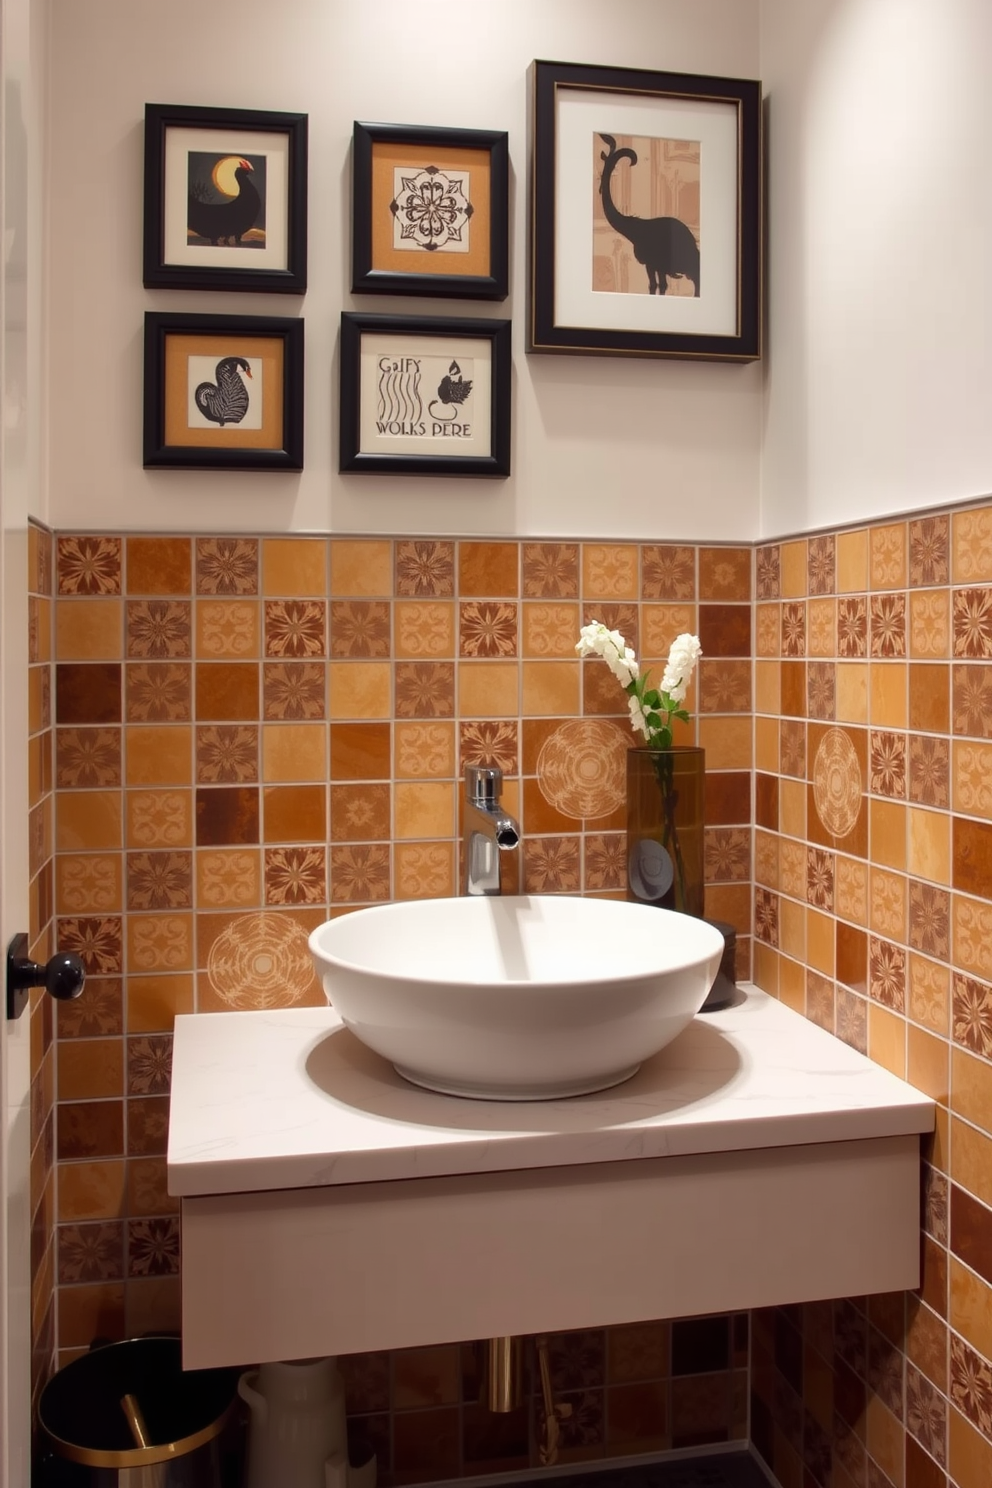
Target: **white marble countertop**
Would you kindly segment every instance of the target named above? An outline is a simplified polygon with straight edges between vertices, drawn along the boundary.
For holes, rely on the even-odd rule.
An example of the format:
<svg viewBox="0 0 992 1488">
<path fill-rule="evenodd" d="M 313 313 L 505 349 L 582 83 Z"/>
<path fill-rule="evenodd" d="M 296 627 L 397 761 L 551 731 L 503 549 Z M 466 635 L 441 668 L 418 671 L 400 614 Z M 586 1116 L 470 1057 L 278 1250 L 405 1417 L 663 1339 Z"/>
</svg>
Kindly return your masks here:
<svg viewBox="0 0 992 1488">
<path fill-rule="evenodd" d="M 176 1019 L 168 1155 L 169 1193 L 179 1196 L 270 1190 L 750 1149 L 929 1132 L 935 1119 L 932 1100 L 757 989 L 745 987 L 736 1006 L 696 1018 L 671 1045 L 644 1063 L 634 1078 L 608 1091 L 559 1101 L 512 1103 L 455 1099 L 414 1087 L 353 1036 L 330 1007 L 180 1016 Z"/>
</svg>

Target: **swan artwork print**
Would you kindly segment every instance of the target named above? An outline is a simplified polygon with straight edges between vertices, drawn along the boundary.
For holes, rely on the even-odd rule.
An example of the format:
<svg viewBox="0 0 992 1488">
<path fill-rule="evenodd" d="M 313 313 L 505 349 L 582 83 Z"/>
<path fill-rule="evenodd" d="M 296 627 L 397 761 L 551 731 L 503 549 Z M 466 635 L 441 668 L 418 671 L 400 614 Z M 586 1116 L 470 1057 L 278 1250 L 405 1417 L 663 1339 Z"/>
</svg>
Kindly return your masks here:
<svg viewBox="0 0 992 1488">
<path fill-rule="evenodd" d="M 262 402 L 261 367 L 257 358 L 236 354 L 218 356 L 190 355 L 187 360 L 188 428 L 239 429 L 259 429 L 262 422 Z"/>
<path fill-rule="evenodd" d="M 700 297 L 701 292 L 700 251 L 700 142 L 694 141 L 598 133 L 593 136 L 593 253 L 592 286 L 594 292 Z"/>
</svg>

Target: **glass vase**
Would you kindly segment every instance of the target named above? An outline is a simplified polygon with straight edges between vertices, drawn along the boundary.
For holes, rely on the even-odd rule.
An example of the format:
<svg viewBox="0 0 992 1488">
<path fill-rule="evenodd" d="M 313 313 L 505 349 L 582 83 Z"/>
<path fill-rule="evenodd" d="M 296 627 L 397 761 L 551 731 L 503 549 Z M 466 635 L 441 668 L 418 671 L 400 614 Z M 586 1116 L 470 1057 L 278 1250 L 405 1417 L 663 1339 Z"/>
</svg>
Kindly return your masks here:
<svg viewBox="0 0 992 1488">
<path fill-rule="evenodd" d="M 704 912 L 704 808 L 705 750 L 687 746 L 662 750 L 632 748 L 627 755 L 627 899 L 702 917 Z"/>
</svg>

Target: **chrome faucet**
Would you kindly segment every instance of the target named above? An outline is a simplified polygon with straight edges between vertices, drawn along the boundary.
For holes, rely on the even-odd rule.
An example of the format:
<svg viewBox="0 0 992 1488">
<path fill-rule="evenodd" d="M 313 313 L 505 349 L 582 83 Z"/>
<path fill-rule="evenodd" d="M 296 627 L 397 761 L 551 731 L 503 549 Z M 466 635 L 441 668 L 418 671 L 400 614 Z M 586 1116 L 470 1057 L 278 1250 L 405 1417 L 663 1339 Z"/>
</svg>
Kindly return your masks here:
<svg viewBox="0 0 992 1488">
<path fill-rule="evenodd" d="M 465 772 L 466 795 L 464 804 L 463 837 L 465 872 L 465 892 L 469 895 L 499 895 L 501 891 L 501 853 L 517 848 L 521 833 L 517 822 L 500 807 L 503 780 L 502 771 L 495 767 L 467 766 Z"/>
</svg>

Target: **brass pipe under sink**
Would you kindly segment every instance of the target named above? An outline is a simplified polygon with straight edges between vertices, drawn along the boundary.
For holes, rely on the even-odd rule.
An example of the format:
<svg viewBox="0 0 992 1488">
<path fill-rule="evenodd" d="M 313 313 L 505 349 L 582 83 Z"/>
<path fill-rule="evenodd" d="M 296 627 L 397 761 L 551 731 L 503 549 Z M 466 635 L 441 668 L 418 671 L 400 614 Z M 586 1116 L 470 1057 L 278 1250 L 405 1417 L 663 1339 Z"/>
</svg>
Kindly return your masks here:
<svg viewBox="0 0 992 1488">
<path fill-rule="evenodd" d="M 523 1337 L 518 1335 L 496 1337 L 486 1340 L 484 1346 L 484 1393 L 485 1403 L 490 1412 L 507 1413 L 517 1408 L 523 1403 Z"/>
</svg>

